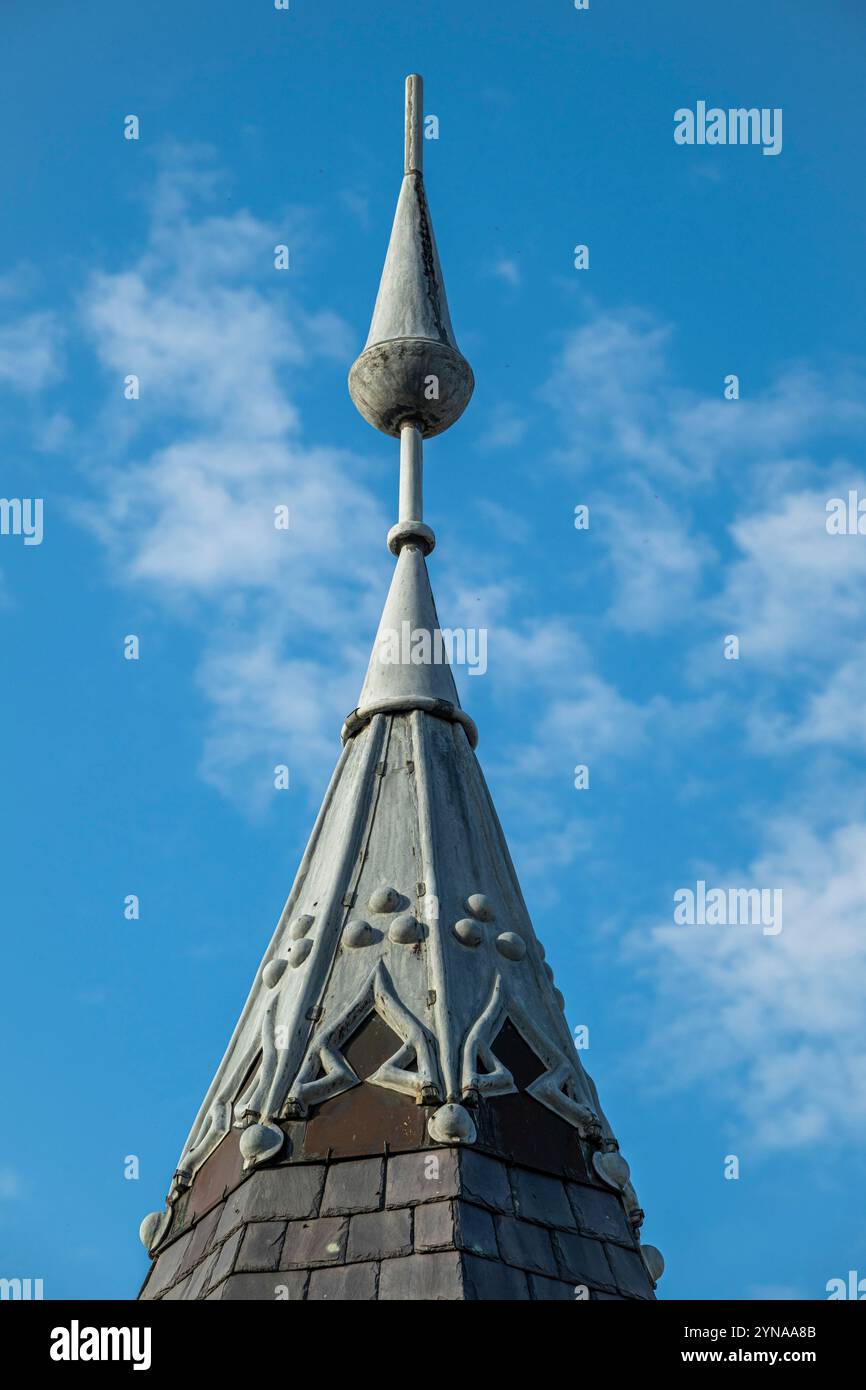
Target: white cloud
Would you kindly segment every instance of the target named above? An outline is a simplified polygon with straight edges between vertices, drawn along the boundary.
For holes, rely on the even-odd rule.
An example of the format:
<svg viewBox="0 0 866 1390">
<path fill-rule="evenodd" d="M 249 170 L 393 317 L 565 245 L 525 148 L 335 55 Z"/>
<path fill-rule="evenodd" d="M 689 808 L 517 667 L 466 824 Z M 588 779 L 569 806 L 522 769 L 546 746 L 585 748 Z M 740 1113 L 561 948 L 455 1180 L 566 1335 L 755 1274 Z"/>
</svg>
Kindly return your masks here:
<svg viewBox="0 0 866 1390">
<path fill-rule="evenodd" d="M 274 768 L 281 763 L 289 767 L 290 791 L 310 791 L 313 801 L 324 791 L 324 781 L 338 757 L 340 725 L 357 698 L 352 672 L 363 668 L 363 656 L 358 649 L 331 652 L 325 660 L 291 658 L 285 654 L 296 646 L 296 632 L 268 625 L 240 638 L 222 632 L 223 641 L 210 643 L 201 663 L 198 680 L 213 706 L 200 763 L 201 777 L 227 795 L 237 797 L 241 776 L 245 802 L 250 810 L 260 809 L 274 793 Z"/>
<path fill-rule="evenodd" d="M 201 284 L 182 267 L 175 268 L 159 289 L 159 277 L 172 269 L 151 258 L 139 271 L 93 276 L 83 303 L 84 320 L 104 366 L 117 374 L 118 396 L 123 376 L 133 372 L 140 377 L 143 403 L 181 412 L 198 421 L 214 423 L 250 439 L 281 434 L 297 426 L 296 412 L 284 394 L 279 371 L 304 361 L 304 346 L 297 330 L 257 289 L 220 285 L 218 277 L 228 249 L 223 245 L 214 258 L 214 284 Z M 209 259 L 209 237 L 225 240 L 224 218 L 216 225 L 201 225 L 199 255 Z M 245 260 L 245 214 L 238 214 L 238 260 Z M 137 407 L 134 403 L 126 404 L 128 413 Z"/>
<path fill-rule="evenodd" d="M 863 708 L 866 649 L 861 630 L 861 616 L 866 606 L 866 536 L 829 535 L 826 530 L 826 503 L 830 497 L 847 494 L 848 485 L 866 495 L 863 476 L 847 469 L 840 484 L 838 464 L 833 466 L 834 483 L 784 493 L 772 503 L 738 519 L 729 530 L 736 549 L 727 566 L 720 593 L 704 605 L 705 616 L 715 631 L 712 640 L 718 650 L 722 633 L 734 633 L 740 638 L 740 660 L 750 671 L 751 700 L 744 716 L 754 750 L 777 754 L 796 746 L 834 745 L 852 751 L 866 747 L 866 719 Z M 691 653 L 691 673 L 700 679 L 717 664 L 707 661 L 707 648 L 701 644 Z"/>
<path fill-rule="evenodd" d="M 824 687 L 810 696 L 802 718 L 793 733 L 794 740 L 800 744 L 819 743 L 836 744 L 848 750 L 863 750 L 866 745 L 866 647 L 860 644 L 850 660 L 844 662 L 832 673 Z"/>
<path fill-rule="evenodd" d="M 565 336 L 560 354 L 541 394 L 559 415 L 563 429 L 562 458 L 579 467 L 597 469 L 602 460 L 618 473 L 639 471 L 652 480 L 674 482 L 687 494 L 721 473 L 730 478 L 734 468 L 751 483 L 753 479 L 743 466 L 751 462 L 771 463 L 817 436 L 866 428 L 862 370 L 855 365 L 823 374 L 798 364 L 786 366 L 768 388 L 752 394 L 744 381 L 739 401 L 724 400 L 722 378 L 703 394 L 676 385 L 669 352 L 673 334 L 670 326 L 641 311 L 600 313 Z"/>
<path fill-rule="evenodd" d="M 600 456 L 612 456 L 623 463 L 632 462 L 666 473 L 676 473 L 683 467 L 672 448 L 670 392 L 665 387 L 665 354 L 671 330 L 643 315 L 600 314 L 584 325 L 566 335 L 560 355 L 541 395 L 558 414 L 562 423 L 563 457 L 585 469 L 596 465 Z"/>
<path fill-rule="evenodd" d="M 194 618 L 202 639 L 197 680 L 210 706 L 201 773 L 224 792 L 245 801 L 261 800 L 275 761 L 288 761 L 293 782 L 320 784 L 323 763 L 335 761 L 339 725 L 358 693 L 347 696 L 347 669 L 363 670 L 356 647 L 360 616 L 372 633 L 383 590 L 374 546 L 349 546 L 341 537 L 381 538 L 388 526 L 363 478 L 364 463 L 333 448 L 311 446 L 303 440 L 294 387 L 318 357 L 347 356 L 348 329 L 332 311 L 308 312 L 272 267 L 273 247 L 284 235 L 243 209 L 230 216 L 212 214 L 207 205 L 219 179 L 176 153 L 154 194 L 149 241 L 137 261 L 115 272 L 98 271 L 90 278 L 78 302 L 82 326 L 109 378 L 108 403 L 90 441 L 90 466 L 95 492 L 77 515 L 101 539 L 118 579 L 155 595 L 181 619 Z M 122 379 L 132 372 L 140 378 L 140 400 L 123 400 Z M 289 507 L 289 530 L 274 527 L 277 506 Z"/>
<path fill-rule="evenodd" d="M 513 288 L 519 287 L 521 280 L 521 272 L 517 260 L 513 257 L 502 255 L 494 263 L 491 268 L 492 274 Z"/>
<path fill-rule="evenodd" d="M 62 332 L 54 315 L 46 312 L 34 312 L 0 326 L 0 384 L 23 393 L 34 394 L 59 379 L 62 371 Z"/>
<path fill-rule="evenodd" d="M 340 192 L 340 200 L 357 221 L 364 231 L 368 231 L 373 224 L 369 197 L 364 194 L 360 194 L 352 190 L 347 189 Z"/>
<path fill-rule="evenodd" d="M 597 773 L 603 763 L 615 759 L 634 756 L 646 747 L 649 730 L 668 710 L 668 702 L 659 695 L 643 705 L 622 695 L 616 687 L 595 673 L 573 673 L 563 694 L 549 697 L 532 722 L 529 735 L 524 743 L 512 746 L 514 770 L 526 779 L 566 777 L 575 764 L 586 764 Z"/>
<path fill-rule="evenodd" d="M 591 822 L 574 816 L 564 820 L 554 807 L 543 802 L 533 807 L 531 815 L 515 815 L 515 832 L 510 836 L 509 845 L 521 883 L 531 884 L 533 907 L 542 910 L 558 906 L 561 901 L 561 885 L 563 874 L 593 851 L 594 830 Z"/>
<path fill-rule="evenodd" d="M 752 393 L 744 382 L 740 401 L 724 401 L 721 380 L 703 394 L 678 385 L 670 357 L 672 327 L 642 312 L 599 313 L 567 335 L 541 396 L 558 418 L 561 441 L 557 456 L 560 466 L 579 475 L 593 510 L 615 582 L 608 619 L 631 632 L 654 631 L 690 612 L 706 621 L 746 624 L 766 664 L 789 649 L 802 601 L 809 616 L 821 604 L 829 571 L 838 577 L 840 599 L 849 604 L 862 570 L 862 560 L 825 546 L 824 506 L 828 496 L 840 494 L 823 481 L 827 470 L 803 452 L 812 446 L 823 454 L 832 440 L 866 437 L 866 382 L 861 364 L 842 364 L 823 372 L 796 363 L 783 368 L 767 388 Z M 718 541 L 727 526 L 742 558 L 725 574 L 721 599 L 711 604 L 703 591 L 708 574 L 717 568 Z M 838 462 L 831 469 L 838 489 L 856 485 Z M 841 573 L 850 558 L 857 572 L 846 585 Z"/>
<path fill-rule="evenodd" d="M 577 474 L 592 506 L 592 540 L 603 540 L 614 592 L 604 620 L 634 635 L 663 633 L 678 643 L 679 668 L 710 693 L 705 701 L 674 699 L 662 667 L 655 696 L 608 688 L 592 669 L 573 668 L 566 695 L 549 698 L 521 771 L 536 775 L 555 745 L 559 761 L 572 735 L 586 728 L 589 753 L 579 761 L 618 756 L 643 758 L 656 742 L 670 757 L 701 729 L 746 730 L 743 773 L 754 756 L 797 754 L 798 801 L 787 776 L 774 797 L 762 785 L 763 808 L 741 800 L 737 818 L 756 825 L 761 849 L 748 867 L 683 873 L 681 887 L 700 876 L 722 885 L 781 887 L 784 901 L 784 931 L 773 938 L 754 928 L 655 926 L 630 941 L 646 972 L 645 1080 L 661 1087 L 713 1087 L 741 1146 L 768 1150 L 861 1140 L 866 1132 L 866 1038 L 861 1023 L 866 979 L 866 823 L 843 755 L 866 748 L 864 607 L 866 603 L 866 538 L 827 536 L 826 501 L 853 488 L 866 495 L 863 474 L 839 455 L 840 443 L 861 451 L 866 428 L 863 364 L 844 364 L 822 371 L 798 365 L 783 368 L 769 387 L 734 402 L 679 387 L 670 362 L 670 328 L 643 314 L 601 314 L 568 336 L 543 395 L 559 415 L 562 467 Z M 720 639 L 729 632 L 740 637 L 740 664 L 724 670 Z"/>
<path fill-rule="evenodd" d="M 688 525 L 677 513 L 674 502 L 661 499 L 643 478 L 633 476 L 624 490 L 626 499 L 607 493 L 591 508 L 591 522 L 595 535 L 601 534 L 615 578 L 613 598 L 607 614 L 608 620 L 628 633 L 651 633 L 671 624 L 672 618 L 686 618 L 699 593 L 705 572 L 716 557 L 710 538 L 690 533 Z"/>
<path fill-rule="evenodd" d="M 780 495 L 770 506 L 740 518 L 729 528 L 738 552 L 728 567 L 722 592 L 712 605 L 715 611 L 741 639 L 741 648 L 757 666 L 786 670 L 800 669 L 848 650 L 866 599 L 866 537 L 827 535 L 825 502 L 837 493 L 826 485 Z"/>
<path fill-rule="evenodd" d="M 481 498 L 477 504 L 478 510 L 491 525 L 495 532 L 512 546 L 523 546 L 531 540 L 533 533 L 532 526 L 523 515 L 506 507 L 490 498 Z"/>
<path fill-rule="evenodd" d="M 498 408 L 496 414 L 492 416 L 478 442 L 480 448 L 486 451 L 499 450 L 516 447 L 525 437 L 529 423 L 527 419 L 519 415 L 512 406 L 506 403 Z"/>
<path fill-rule="evenodd" d="M 88 517 L 126 578 L 156 583 L 167 594 L 215 596 L 221 592 L 283 588 L 282 609 L 325 631 L 335 622 L 333 613 L 310 605 L 327 583 L 370 583 L 372 568 L 352 559 L 333 541 L 340 530 L 374 531 L 380 520 L 369 493 L 355 481 L 338 451 L 308 449 L 276 439 L 246 442 L 210 432 L 154 452 L 144 463 L 110 471 L 104 504 Z M 289 529 L 275 527 L 275 507 L 289 507 Z"/>
<path fill-rule="evenodd" d="M 804 822 L 780 815 L 766 827 L 765 851 L 748 867 L 706 875 L 708 885 L 779 888 L 783 891 L 783 929 L 777 936 L 764 935 L 760 927 L 655 925 L 648 934 L 633 935 L 630 946 L 644 962 L 655 993 L 645 1043 L 645 1070 L 661 1088 L 713 1084 L 729 1112 L 731 1127 L 753 1151 L 800 1147 L 863 1138 L 866 1133 L 866 1034 L 863 1029 L 863 999 L 866 988 L 866 822 L 847 823 L 822 834 Z M 695 879 L 684 873 L 682 887 Z"/>
</svg>

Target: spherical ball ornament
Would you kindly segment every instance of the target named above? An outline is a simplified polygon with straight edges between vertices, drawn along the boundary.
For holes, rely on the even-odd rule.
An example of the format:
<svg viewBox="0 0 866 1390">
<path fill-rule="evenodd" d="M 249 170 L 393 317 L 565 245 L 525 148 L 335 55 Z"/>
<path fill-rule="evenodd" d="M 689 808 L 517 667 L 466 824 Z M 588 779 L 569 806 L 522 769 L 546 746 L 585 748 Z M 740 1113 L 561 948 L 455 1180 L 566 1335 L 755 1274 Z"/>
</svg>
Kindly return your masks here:
<svg viewBox="0 0 866 1390">
<path fill-rule="evenodd" d="M 285 1137 L 282 1131 L 274 1125 L 257 1123 L 251 1125 L 243 1131 L 239 1142 L 239 1146 L 245 1169 L 256 1166 L 275 1156 L 283 1146 Z"/>
<path fill-rule="evenodd" d="M 593 1154 L 593 1166 L 598 1175 L 610 1186 L 620 1190 L 624 1189 L 630 1178 L 630 1169 L 628 1164 L 621 1154 L 616 1150 L 606 1152 L 599 1150 Z"/>
<path fill-rule="evenodd" d="M 289 962 L 295 970 L 305 961 L 312 951 L 313 947 L 313 941 L 309 938 L 305 937 L 298 941 L 292 946 L 289 957 Z"/>
<path fill-rule="evenodd" d="M 270 961 L 264 966 L 262 973 L 262 979 L 267 988 L 272 988 L 277 984 L 284 974 L 288 964 L 286 959 L 277 958 Z"/>
<path fill-rule="evenodd" d="M 290 936 L 293 941 L 297 941 L 306 936 L 310 929 L 314 923 L 314 917 L 308 914 L 304 914 L 296 918 L 293 922 L 290 929 Z"/>
<path fill-rule="evenodd" d="M 644 1219 L 644 1214 L 632 1183 L 628 1181 L 622 1189 L 622 1196 L 630 1222 L 636 1227 L 640 1227 Z"/>
<path fill-rule="evenodd" d="M 640 1245 L 641 1253 L 651 1279 L 655 1283 L 659 1280 L 664 1272 L 665 1266 L 664 1257 L 657 1247 L 650 1245 Z"/>
<path fill-rule="evenodd" d="M 361 948 L 371 944 L 374 938 L 373 929 L 368 922 L 357 919 L 347 924 L 343 932 L 343 941 L 346 946 L 352 948 Z"/>
<path fill-rule="evenodd" d="M 513 932 L 503 932 L 496 939 L 496 947 L 500 954 L 507 959 L 514 961 L 522 961 L 526 954 L 526 944 L 522 937 Z"/>
<path fill-rule="evenodd" d="M 349 391 L 356 408 L 369 423 L 384 433 L 398 438 L 403 423 L 413 423 L 424 437 L 432 437 L 442 432 L 455 422 L 465 410 L 474 389 L 474 378 L 471 367 L 461 353 L 449 344 L 426 338 L 394 338 L 372 344 L 356 360 L 349 373 Z"/>
<path fill-rule="evenodd" d="M 373 892 L 368 903 L 371 912 L 379 914 L 395 912 L 400 902 L 400 896 L 395 888 L 388 886 L 382 886 Z"/>
<path fill-rule="evenodd" d="M 486 894 L 476 893 L 469 896 L 466 901 L 466 909 L 480 921 L 492 922 L 495 916 L 492 904 Z"/>
<path fill-rule="evenodd" d="M 395 917 L 390 927 L 388 935 L 391 941 L 398 944 L 415 944 L 423 939 L 424 931 L 423 926 L 411 912 L 404 912 Z"/>
<path fill-rule="evenodd" d="M 437 1110 L 428 1122 L 428 1130 L 434 1141 L 441 1143 L 474 1143 L 476 1136 L 476 1130 L 471 1115 L 463 1106 L 453 1103 L 448 1103 Z"/>
<path fill-rule="evenodd" d="M 164 1209 L 147 1215 L 141 1223 L 139 1230 L 140 1238 L 148 1253 L 152 1253 L 167 1232 L 173 1213 L 171 1209 Z"/>
<path fill-rule="evenodd" d="M 483 933 L 477 921 L 468 918 L 457 921 L 453 928 L 454 935 L 465 947 L 477 947 L 483 939 Z"/>
</svg>

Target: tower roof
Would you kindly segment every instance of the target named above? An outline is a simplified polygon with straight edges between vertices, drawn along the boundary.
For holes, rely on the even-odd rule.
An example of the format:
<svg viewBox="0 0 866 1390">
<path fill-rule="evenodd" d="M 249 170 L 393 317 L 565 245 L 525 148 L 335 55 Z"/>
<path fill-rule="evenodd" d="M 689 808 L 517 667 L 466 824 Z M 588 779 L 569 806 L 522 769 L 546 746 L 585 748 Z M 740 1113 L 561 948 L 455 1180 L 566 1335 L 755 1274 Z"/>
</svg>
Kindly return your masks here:
<svg viewBox="0 0 866 1390">
<path fill-rule="evenodd" d="M 406 173 L 369 341 L 349 380 L 363 415 L 374 397 L 377 428 L 396 420 L 400 442 L 400 515 L 388 538 L 397 563 L 358 704 L 342 728 L 343 748 L 292 888 L 231 1040 L 184 1146 L 165 1210 L 145 1218 L 141 1237 L 155 1258 L 143 1297 L 270 1297 L 283 1280 L 291 1298 L 573 1298 L 575 1282 L 594 1297 L 651 1297 L 661 1258 L 636 1236 L 642 1217 L 625 1162 L 574 1044 L 553 975 L 534 930 L 475 750 L 476 728 L 460 704 L 426 569 L 435 540 L 422 515 L 422 438 L 450 424 L 471 382 L 471 370 L 456 348 L 421 182 L 421 86 L 415 76 L 407 80 Z M 441 377 L 444 362 L 449 373 L 434 420 L 417 381 Z M 375 356 L 396 332 L 411 349 L 410 367 Z"/>
</svg>

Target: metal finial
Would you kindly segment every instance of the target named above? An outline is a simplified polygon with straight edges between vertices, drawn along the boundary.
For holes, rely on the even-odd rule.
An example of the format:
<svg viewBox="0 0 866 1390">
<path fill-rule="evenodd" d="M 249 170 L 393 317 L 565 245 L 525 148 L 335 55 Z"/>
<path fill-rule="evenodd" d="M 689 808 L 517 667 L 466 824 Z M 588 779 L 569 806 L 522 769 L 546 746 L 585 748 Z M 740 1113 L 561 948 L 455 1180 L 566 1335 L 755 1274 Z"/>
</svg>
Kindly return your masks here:
<svg viewBox="0 0 866 1390">
<path fill-rule="evenodd" d="M 401 441 L 400 520 L 389 534 L 389 546 L 396 554 L 410 540 L 429 553 L 436 540 L 422 519 L 422 440 L 443 432 L 460 417 L 472 394 L 474 380 L 471 368 L 456 345 L 423 182 L 423 78 L 410 74 L 405 83 L 405 171 L 367 345 L 349 372 L 349 390 L 356 407 L 371 425 Z"/>
<path fill-rule="evenodd" d="M 405 89 L 405 174 L 423 174 L 423 78 L 417 74 L 411 74 L 406 78 Z"/>
</svg>

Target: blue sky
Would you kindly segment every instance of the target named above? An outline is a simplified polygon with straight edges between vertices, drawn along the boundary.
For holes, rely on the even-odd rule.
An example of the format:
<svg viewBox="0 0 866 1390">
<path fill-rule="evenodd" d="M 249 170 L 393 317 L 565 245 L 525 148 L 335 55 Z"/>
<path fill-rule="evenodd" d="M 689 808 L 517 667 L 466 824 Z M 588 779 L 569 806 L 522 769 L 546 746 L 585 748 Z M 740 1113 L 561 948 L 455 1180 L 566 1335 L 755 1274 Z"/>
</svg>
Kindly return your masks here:
<svg viewBox="0 0 866 1390">
<path fill-rule="evenodd" d="M 366 335 L 401 175 L 402 77 L 421 70 L 441 138 L 425 146 L 428 188 L 458 341 L 475 368 L 477 393 L 461 424 L 427 448 L 427 513 L 440 541 L 430 567 L 443 623 L 489 629 L 489 671 L 457 682 L 481 733 L 479 753 L 572 1023 L 590 1025 L 588 1061 L 647 1212 L 645 1234 L 668 1258 L 661 1297 L 823 1297 L 827 1279 L 866 1269 L 866 1222 L 860 1184 L 866 1117 L 866 799 L 865 795 L 866 539 L 827 536 L 826 500 L 866 486 L 861 102 L 865 17 L 854 1 L 694 4 L 441 3 L 207 3 L 38 7 L 9 3 L 2 128 L 7 211 L 0 225 L 0 386 L 4 496 L 44 498 L 43 544 L 0 536 L 3 743 L 4 1109 L 0 1127 L 0 1273 L 44 1278 L 46 1297 L 134 1296 L 146 1266 L 137 1223 L 162 1202 L 176 1160 L 282 906 L 362 678 L 392 566 L 383 541 L 396 509 L 396 449 L 355 414 L 344 378 Z M 674 926 L 673 893 L 697 881 L 784 890 L 784 928 Z M 675 145 L 673 113 L 696 104 L 783 108 L 783 150 Z M 276 503 L 292 507 L 288 535 L 270 525 Z M 274 244 L 290 245 L 291 271 L 273 270 Z M 274 764 L 289 764 L 291 790 L 273 791 Z M 141 400 L 123 400 L 123 377 L 141 376 Z M 127 633 L 141 637 L 141 660 L 122 660 Z M 141 896 L 141 921 L 123 920 L 128 893 Z M 575 764 L 590 765 L 590 790 L 572 788 Z M 141 140 L 123 140 L 126 114 L 140 116 Z M 575 244 L 590 245 L 590 270 L 573 269 Z M 740 660 L 722 659 L 724 635 L 740 637 Z M 576 504 L 590 505 L 590 530 L 573 529 Z M 740 400 L 723 399 L 726 374 L 740 376 Z M 722 1176 L 728 1154 L 740 1157 L 739 1181 Z M 122 1176 L 128 1154 L 140 1157 L 138 1181 Z"/>
</svg>

